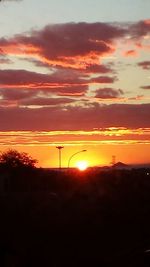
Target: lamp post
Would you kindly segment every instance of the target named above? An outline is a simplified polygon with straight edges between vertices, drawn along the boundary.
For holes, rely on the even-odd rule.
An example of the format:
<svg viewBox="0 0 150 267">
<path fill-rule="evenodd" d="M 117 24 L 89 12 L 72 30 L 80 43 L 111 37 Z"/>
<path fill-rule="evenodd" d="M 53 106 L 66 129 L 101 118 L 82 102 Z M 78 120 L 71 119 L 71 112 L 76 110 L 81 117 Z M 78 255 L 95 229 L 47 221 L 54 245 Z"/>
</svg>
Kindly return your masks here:
<svg viewBox="0 0 150 267">
<path fill-rule="evenodd" d="M 56 147 L 59 151 L 59 170 L 61 170 L 61 150 L 65 147 L 61 146 L 58 146 Z"/>
<path fill-rule="evenodd" d="M 88 151 L 84 149 L 84 150 L 79 151 L 70 156 L 69 160 L 68 161 L 68 170 L 70 166 L 70 162 L 73 157 L 77 154 L 80 153 Z"/>
</svg>

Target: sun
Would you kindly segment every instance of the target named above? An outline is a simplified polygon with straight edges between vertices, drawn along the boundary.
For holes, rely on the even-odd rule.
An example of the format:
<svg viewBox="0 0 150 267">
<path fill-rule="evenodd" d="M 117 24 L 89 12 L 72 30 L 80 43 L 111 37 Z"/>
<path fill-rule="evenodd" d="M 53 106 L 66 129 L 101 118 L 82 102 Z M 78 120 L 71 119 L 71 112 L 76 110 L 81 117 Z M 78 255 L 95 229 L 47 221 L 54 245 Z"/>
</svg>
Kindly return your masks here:
<svg viewBox="0 0 150 267">
<path fill-rule="evenodd" d="M 88 168 L 88 164 L 87 161 L 78 161 L 76 164 L 77 168 L 81 171 L 83 171 L 87 169 Z"/>
</svg>

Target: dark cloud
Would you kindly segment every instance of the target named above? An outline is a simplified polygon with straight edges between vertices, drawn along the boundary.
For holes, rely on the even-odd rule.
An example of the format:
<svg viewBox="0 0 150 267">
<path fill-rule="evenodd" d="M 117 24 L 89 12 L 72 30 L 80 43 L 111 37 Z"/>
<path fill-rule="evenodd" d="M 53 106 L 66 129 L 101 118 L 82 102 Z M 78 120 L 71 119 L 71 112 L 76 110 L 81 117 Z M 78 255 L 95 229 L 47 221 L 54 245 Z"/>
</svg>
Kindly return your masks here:
<svg viewBox="0 0 150 267">
<path fill-rule="evenodd" d="M 93 83 L 113 83 L 117 80 L 116 77 L 102 76 L 98 76 L 100 77 L 92 78 L 91 81 Z"/>
<path fill-rule="evenodd" d="M 36 59 L 34 63 L 40 65 L 47 66 L 81 69 L 88 72 L 92 71 L 97 73 L 102 70 L 107 72 L 106 68 L 98 67 L 100 58 L 105 55 L 109 55 L 115 51 L 116 45 L 115 40 L 119 38 L 127 36 L 131 39 L 143 37 L 150 32 L 150 23 L 148 19 L 137 23 L 121 24 L 99 23 L 101 22 L 93 23 L 87 23 L 83 22 L 79 23 L 69 23 L 49 25 L 40 30 L 32 31 L 26 34 L 19 34 L 11 38 L 0 38 L 0 47 L 7 53 L 21 54 L 25 56 L 31 56 Z M 135 54 L 135 50 L 129 50 L 126 54 L 131 55 Z M 39 59 L 36 63 L 37 55 Z"/>
<path fill-rule="evenodd" d="M 13 85 L 26 85 L 30 83 L 41 83 L 42 85 L 43 81 L 45 83 L 50 81 L 48 75 L 32 72 L 24 70 L 11 70 L 6 69 L 8 70 L 0 70 L 0 84 Z"/>
<path fill-rule="evenodd" d="M 28 44 L 33 44 L 38 47 L 40 46 L 42 48 L 42 52 L 45 57 L 49 59 L 63 57 L 72 57 L 80 55 L 84 56 L 92 52 L 97 54 L 98 53 L 102 54 L 106 52 L 110 52 L 111 48 L 107 44 L 106 42 L 110 43 L 113 38 L 120 37 L 124 34 L 124 30 L 119 28 L 120 27 L 115 27 L 105 23 L 68 23 L 64 24 L 51 25 L 47 26 L 41 31 L 34 31 L 30 37 L 25 37 L 20 36 L 17 41 L 22 42 Z"/>
<path fill-rule="evenodd" d="M 51 66 L 67 66 L 73 67 L 77 69 L 85 69 L 89 64 L 98 64 L 100 56 L 114 52 L 114 47 L 112 47 L 113 41 L 114 39 L 122 37 L 125 34 L 126 30 L 116 25 L 114 26 L 110 24 L 97 22 L 99 23 L 72 23 L 49 25 L 43 29 L 38 31 L 33 31 L 26 35 L 18 35 L 13 38 L 9 39 L 3 38 L 0 39 L 0 46 L 7 51 L 9 50 L 9 53 L 17 53 L 32 55 L 39 55 L 40 60 L 45 63 Z"/>
<path fill-rule="evenodd" d="M 55 93 L 60 96 L 72 96 L 77 97 L 84 96 L 88 90 L 88 86 L 86 85 L 80 85 L 78 86 L 73 86 L 63 87 L 51 88 L 50 92 L 53 93 L 51 92 Z"/>
<path fill-rule="evenodd" d="M 129 31 L 131 35 L 132 38 L 140 38 L 146 36 L 149 32 L 150 34 L 150 20 L 144 20 L 139 22 L 138 22 L 134 24 L 131 24 L 129 27 Z"/>
<path fill-rule="evenodd" d="M 40 87 L 43 91 L 45 87 L 45 91 L 51 88 L 51 93 L 55 92 L 60 95 L 76 95 L 81 94 L 79 95 L 84 95 L 88 89 L 88 86 L 94 83 L 98 84 L 109 83 L 113 83 L 117 80 L 116 77 L 103 76 L 99 76 L 94 78 L 90 78 L 90 76 L 81 72 L 72 70 L 64 70 L 60 69 L 62 70 L 58 70 L 53 73 L 49 74 L 44 74 L 23 70 L 0 70 L 0 83 L 1 87 L 10 88 L 14 87 L 23 88 L 27 87 L 29 89 L 40 89 Z"/>
<path fill-rule="evenodd" d="M 144 127 L 149 127 L 150 104 L 141 104 L 137 105 L 125 104 L 121 104 L 103 105 L 95 104 L 86 108 L 80 107 L 65 107 L 49 107 L 32 109 L 26 108 L 0 108 L 0 131 L 17 130 L 82 130 L 90 130 L 94 128 L 119 127 L 135 128 Z"/>
<path fill-rule="evenodd" d="M 57 84 L 55 85 L 62 84 L 83 84 L 88 82 L 84 79 L 82 79 L 83 74 L 81 74 L 71 71 L 57 71 L 51 74 L 43 74 L 29 71 L 25 70 L 0 70 L 0 85 L 12 85 L 10 86 L 17 85 L 27 85 L 31 87 L 37 84 L 41 86 L 44 85 L 50 85 Z"/>
<path fill-rule="evenodd" d="M 141 86 L 142 89 L 149 90 L 150 89 L 150 85 L 146 86 Z"/>
<path fill-rule="evenodd" d="M 112 73 L 114 72 L 110 66 L 106 66 L 101 64 L 100 65 L 96 64 L 90 64 L 92 65 L 87 65 L 85 69 L 83 71 L 86 73 L 92 73 L 90 74 L 94 73 L 98 73 L 96 74 L 103 73 L 101 74 L 108 73 Z"/>
<path fill-rule="evenodd" d="M 23 99 L 30 98 L 37 95 L 38 93 L 38 91 L 30 89 L 22 89 L 24 88 L 18 89 L 12 88 L 10 89 L 6 88 L 4 89 L 0 89 L 0 95 L 3 100 L 19 100 Z"/>
<path fill-rule="evenodd" d="M 144 70 L 150 70 L 150 61 L 142 61 L 144 62 L 140 62 L 139 61 L 138 66 L 142 67 Z"/>
<path fill-rule="evenodd" d="M 120 89 L 116 90 L 118 89 L 108 88 L 104 88 L 96 90 L 96 94 L 95 97 L 101 99 L 112 99 L 121 97 L 123 95 L 123 91 Z"/>
<path fill-rule="evenodd" d="M 41 94 L 45 96 L 49 96 L 54 94 L 60 96 L 75 96 L 73 97 L 83 96 L 87 93 L 88 89 L 88 85 L 69 85 L 65 86 L 65 85 L 63 86 L 48 87 L 44 87 L 36 88 L 36 86 L 33 90 L 38 92 L 38 94 Z M 31 90 L 33 89 L 29 89 L 27 90 Z"/>
<path fill-rule="evenodd" d="M 5 88 L 0 89 L 0 96 L 1 100 L 0 101 L 0 105 L 7 106 L 16 104 L 17 106 L 21 105 L 26 106 L 34 105 L 34 106 L 38 105 L 42 106 L 49 105 L 54 105 L 67 104 L 75 102 L 75 99 L 71 99 L 66 97 L 79 97 L 84 96 L 86 91 L 87 91 L 87 86 L 80 87 L 74 86 L 76 87 L 68 87 L 64 88 L 60 87 L 56 88 L 55 87 L 50 89 L 48 88 L 41 89 L 43 88 L 32 89 L 16 88 L 18 89 L 12 88 Z M 67 98 L 58 97 L 60 98 L 52 97 L 52 95 L 62 96 Z"/>
<path fill-rule="evenodd" d="M 22 100 L 18 103 L 21 105 L 26 106 L 49 106 L 56 105 L 60 105 L 64 104 L 62 105 L 68 104 L 74 102 L 75 102 L 75 100 L 66 98 L 52 98 L 36 97 L 38 98 L 28 99 Z"/>
</svg>

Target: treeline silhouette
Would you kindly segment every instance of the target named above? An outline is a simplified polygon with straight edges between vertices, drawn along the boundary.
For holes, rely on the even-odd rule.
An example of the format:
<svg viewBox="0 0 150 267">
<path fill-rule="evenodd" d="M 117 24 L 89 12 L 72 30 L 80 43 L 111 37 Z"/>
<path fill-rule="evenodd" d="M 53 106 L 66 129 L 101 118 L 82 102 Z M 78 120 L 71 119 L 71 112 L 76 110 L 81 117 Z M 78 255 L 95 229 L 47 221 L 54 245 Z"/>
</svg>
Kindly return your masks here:
<svg viewBox="0 0 150 267">
<path fill-rule="evenodd" d="M 149 252 L 150 246 L 150 169 L 114 170 L 103 171 L 99 169 L 81 172 L 73 170 L 69 170 L 64 172 L 35 168 L 35 166 L 15 166 L 7 167 L 0 163 L 0 266 L 17 266 L 21 267 L 34 266 L 52 267 L 99 266 L 150 266 L 150 256 Z"/>
</svg>

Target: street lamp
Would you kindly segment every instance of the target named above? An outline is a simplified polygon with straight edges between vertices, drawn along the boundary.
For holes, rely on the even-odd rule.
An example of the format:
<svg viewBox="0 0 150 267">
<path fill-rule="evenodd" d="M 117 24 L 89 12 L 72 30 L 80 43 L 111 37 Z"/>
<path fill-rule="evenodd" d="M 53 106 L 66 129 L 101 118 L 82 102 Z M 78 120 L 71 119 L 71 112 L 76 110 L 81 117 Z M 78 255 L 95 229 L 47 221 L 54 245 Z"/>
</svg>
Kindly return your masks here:
<svg viewBox="0 0 150 267">
<path fill-rule="evenodd" d="M 70 166 L 70 162 L 73 157 L 77 154 L 80 153 L 88 151 L 84 149 L 84 150 L 79 151 L 75 153 L 72 155 L 71 156 L 68 161 L 68 170 Z"/>
<path fill-rule="evenodd" d="M 61 146 L 58 146 L 56 147 L 59 151 L 59 168 L 61 171 L 61 150 L 65 147 Z"/>
</svg>

